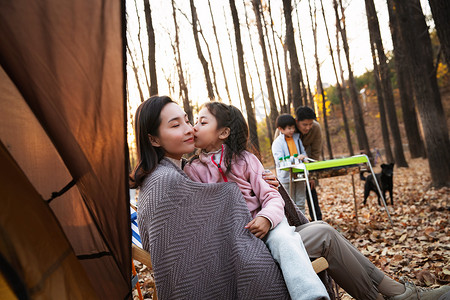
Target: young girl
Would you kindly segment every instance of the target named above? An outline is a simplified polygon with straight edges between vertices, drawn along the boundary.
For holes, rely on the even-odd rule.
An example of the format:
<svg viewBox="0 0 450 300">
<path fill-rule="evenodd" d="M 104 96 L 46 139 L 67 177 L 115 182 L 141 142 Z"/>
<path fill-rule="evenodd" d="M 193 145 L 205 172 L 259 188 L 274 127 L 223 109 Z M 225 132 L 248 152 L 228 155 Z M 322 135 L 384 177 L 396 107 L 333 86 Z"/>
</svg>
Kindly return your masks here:
<svg viewBox="0 0 450 300">
<path fill-rule="evenodd" d="M 262 165 L 256 156 L 247 151 L 248 135 L 248 127 L 242 114 L 236 107 L 217 102 L 208 102 L 200 111 L 198 115 L 198 121 L 194 128 L 195 132 L 195 146 L 202 150 L 198 158 L 186 165 L 184 170 L 192 180 L 207 183 L 230 182 L 237 183 L 244 197 L 253 218 L 245 227 L 257 237 L 264 240 L 281 269 L 287 286 L 292 299 L 329 299 L 325 288 L 313 269 L 299 234 L 294 231 L 294 227 L 290 227 L 284 215 L 284 202 L 279 193 L 268 185 L 260 176 L 264 169 Z"/>
</svg>

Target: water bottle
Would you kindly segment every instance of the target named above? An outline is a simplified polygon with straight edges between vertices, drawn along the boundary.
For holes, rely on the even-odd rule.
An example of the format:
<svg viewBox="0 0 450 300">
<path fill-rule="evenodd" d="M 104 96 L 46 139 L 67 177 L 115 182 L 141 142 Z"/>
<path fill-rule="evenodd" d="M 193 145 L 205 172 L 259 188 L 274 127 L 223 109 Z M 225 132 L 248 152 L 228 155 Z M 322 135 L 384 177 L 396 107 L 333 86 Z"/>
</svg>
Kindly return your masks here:
<svg viewBox="0 0 450 300">
<path fill-rule="evenodd" d="M 285 156 L 284 158 L 286 166 L 290 166 L 291 165 L 290 156 L 288 155 L 289 156 Z"/>
</svg>

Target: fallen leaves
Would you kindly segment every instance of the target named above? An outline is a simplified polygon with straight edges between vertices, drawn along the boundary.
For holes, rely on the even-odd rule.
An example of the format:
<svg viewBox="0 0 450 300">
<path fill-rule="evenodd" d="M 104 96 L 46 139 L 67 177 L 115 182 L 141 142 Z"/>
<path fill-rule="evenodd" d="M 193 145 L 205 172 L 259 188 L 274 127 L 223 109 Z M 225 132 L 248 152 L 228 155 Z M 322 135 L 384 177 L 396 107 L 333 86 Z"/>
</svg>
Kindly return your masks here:
<svg viewBox="0 0 450 300">
<path fill-rule="evenodd" d="M 324 220 L 334 227 L 348 239 L 379 268 L 396 280 L 403 276 L 420 286 L 434 286 L 450 284 L 450 226 L 449 221 L 450 211 L 450 188 L 434 189 L 429 189 L 431 181 L 427 161 L 422 159 L 410 159 L 408 168 L 396 168 L 394 172 L 394 206 L 390 206 L 390 198 L 388 208 L 394 225 L 392 229 L 385 208 L 378 205 L 376 195 L 372 193 L 369 197 L 365 206 L 362 204 L 364 183 L 355 177 L 355 185 L 358 208 L 358 219 L 356 220 L 351 181 L 350 175 L 330 178 L 320 180 L 320 184 L 317 190 Z"/>
<path fill-rule="evenodd" d="M 389 205 L 388 208 L 394 224 L 392 229 L 384 207 L 378 206 L 375 194 L 370 194 L 366 206 L 362 206 L 363 192 L 363 183 L 355 177 L 355 184 L 358 207 L 358 218 L 356 218 L 351 180 L 350 175 L 330 178 L 320 180 L 320 185 L 317 189 L 320 204 L 324 219 L 341 233 L 380 269 L 392 278 L 398 279 L 403 276 L 420 286 L 432 286 L 450 284 L 450 228 L 449 219 L 450 211 L 450 188 L 434 189 L 429 189 L 431 180 L 429 174 L 427 161 L 422 159 L 410 159 L 408 168 L 396 168 L 394 172 L 394 206 Z M 144 298 L 150 298 L 152 290 L 149 283 L 153 280 L 153 276 L 144 266 L 137 264 L 136 267 L 140 275 L 140 281 L 143 286 Z M 341 290 L 342 299 L 352 299 Z M 136 299 L 137 295 L 134 291 L 132 296 Z"/>
</svg>

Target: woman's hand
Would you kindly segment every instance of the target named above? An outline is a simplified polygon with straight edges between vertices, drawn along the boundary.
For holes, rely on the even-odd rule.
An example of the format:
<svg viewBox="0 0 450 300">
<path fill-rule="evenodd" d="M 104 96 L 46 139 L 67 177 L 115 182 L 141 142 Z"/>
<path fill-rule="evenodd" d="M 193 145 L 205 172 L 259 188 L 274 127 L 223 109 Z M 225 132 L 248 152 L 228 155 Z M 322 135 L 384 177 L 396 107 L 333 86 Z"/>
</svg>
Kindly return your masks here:
<svg viewBox="0 0 450 300">
<path fill-rule="evenodd" d="M 258 238 L 262 239 L 267 233 L 270 229 L 271 225 L 270 221 L 266 218 L 261 216 L 258 216 L 248 223 L 245 227 L 246 228 L 253 234 Z"/>
<path fill-rule="evenodd" d="M 279 183 L 276 177 L 270 170 L 266 169 L 263 173 L 262 176 L 265 181 L 273 188 L 277 190 L 278 190 Z"/>
</svg>

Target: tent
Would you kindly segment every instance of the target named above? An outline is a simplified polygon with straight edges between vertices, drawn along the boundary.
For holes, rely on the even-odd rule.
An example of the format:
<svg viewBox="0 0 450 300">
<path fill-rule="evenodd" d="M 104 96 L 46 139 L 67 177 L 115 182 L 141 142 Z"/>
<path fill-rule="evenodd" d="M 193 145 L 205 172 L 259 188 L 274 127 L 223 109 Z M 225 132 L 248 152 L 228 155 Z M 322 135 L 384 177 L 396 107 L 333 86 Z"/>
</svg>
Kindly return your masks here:
<svg viewBox="0 0 450 300">
<path fill-rule="evenodd" d="M 127 175 L 128 171 L 128 155 L 126 121 L 125 30 L 125 1 L 65 0 L 14 1 L 0 0 L 0 222 L 0 297 L 24 299 L 131 299 L 131 240 Z"/>
</svg>

